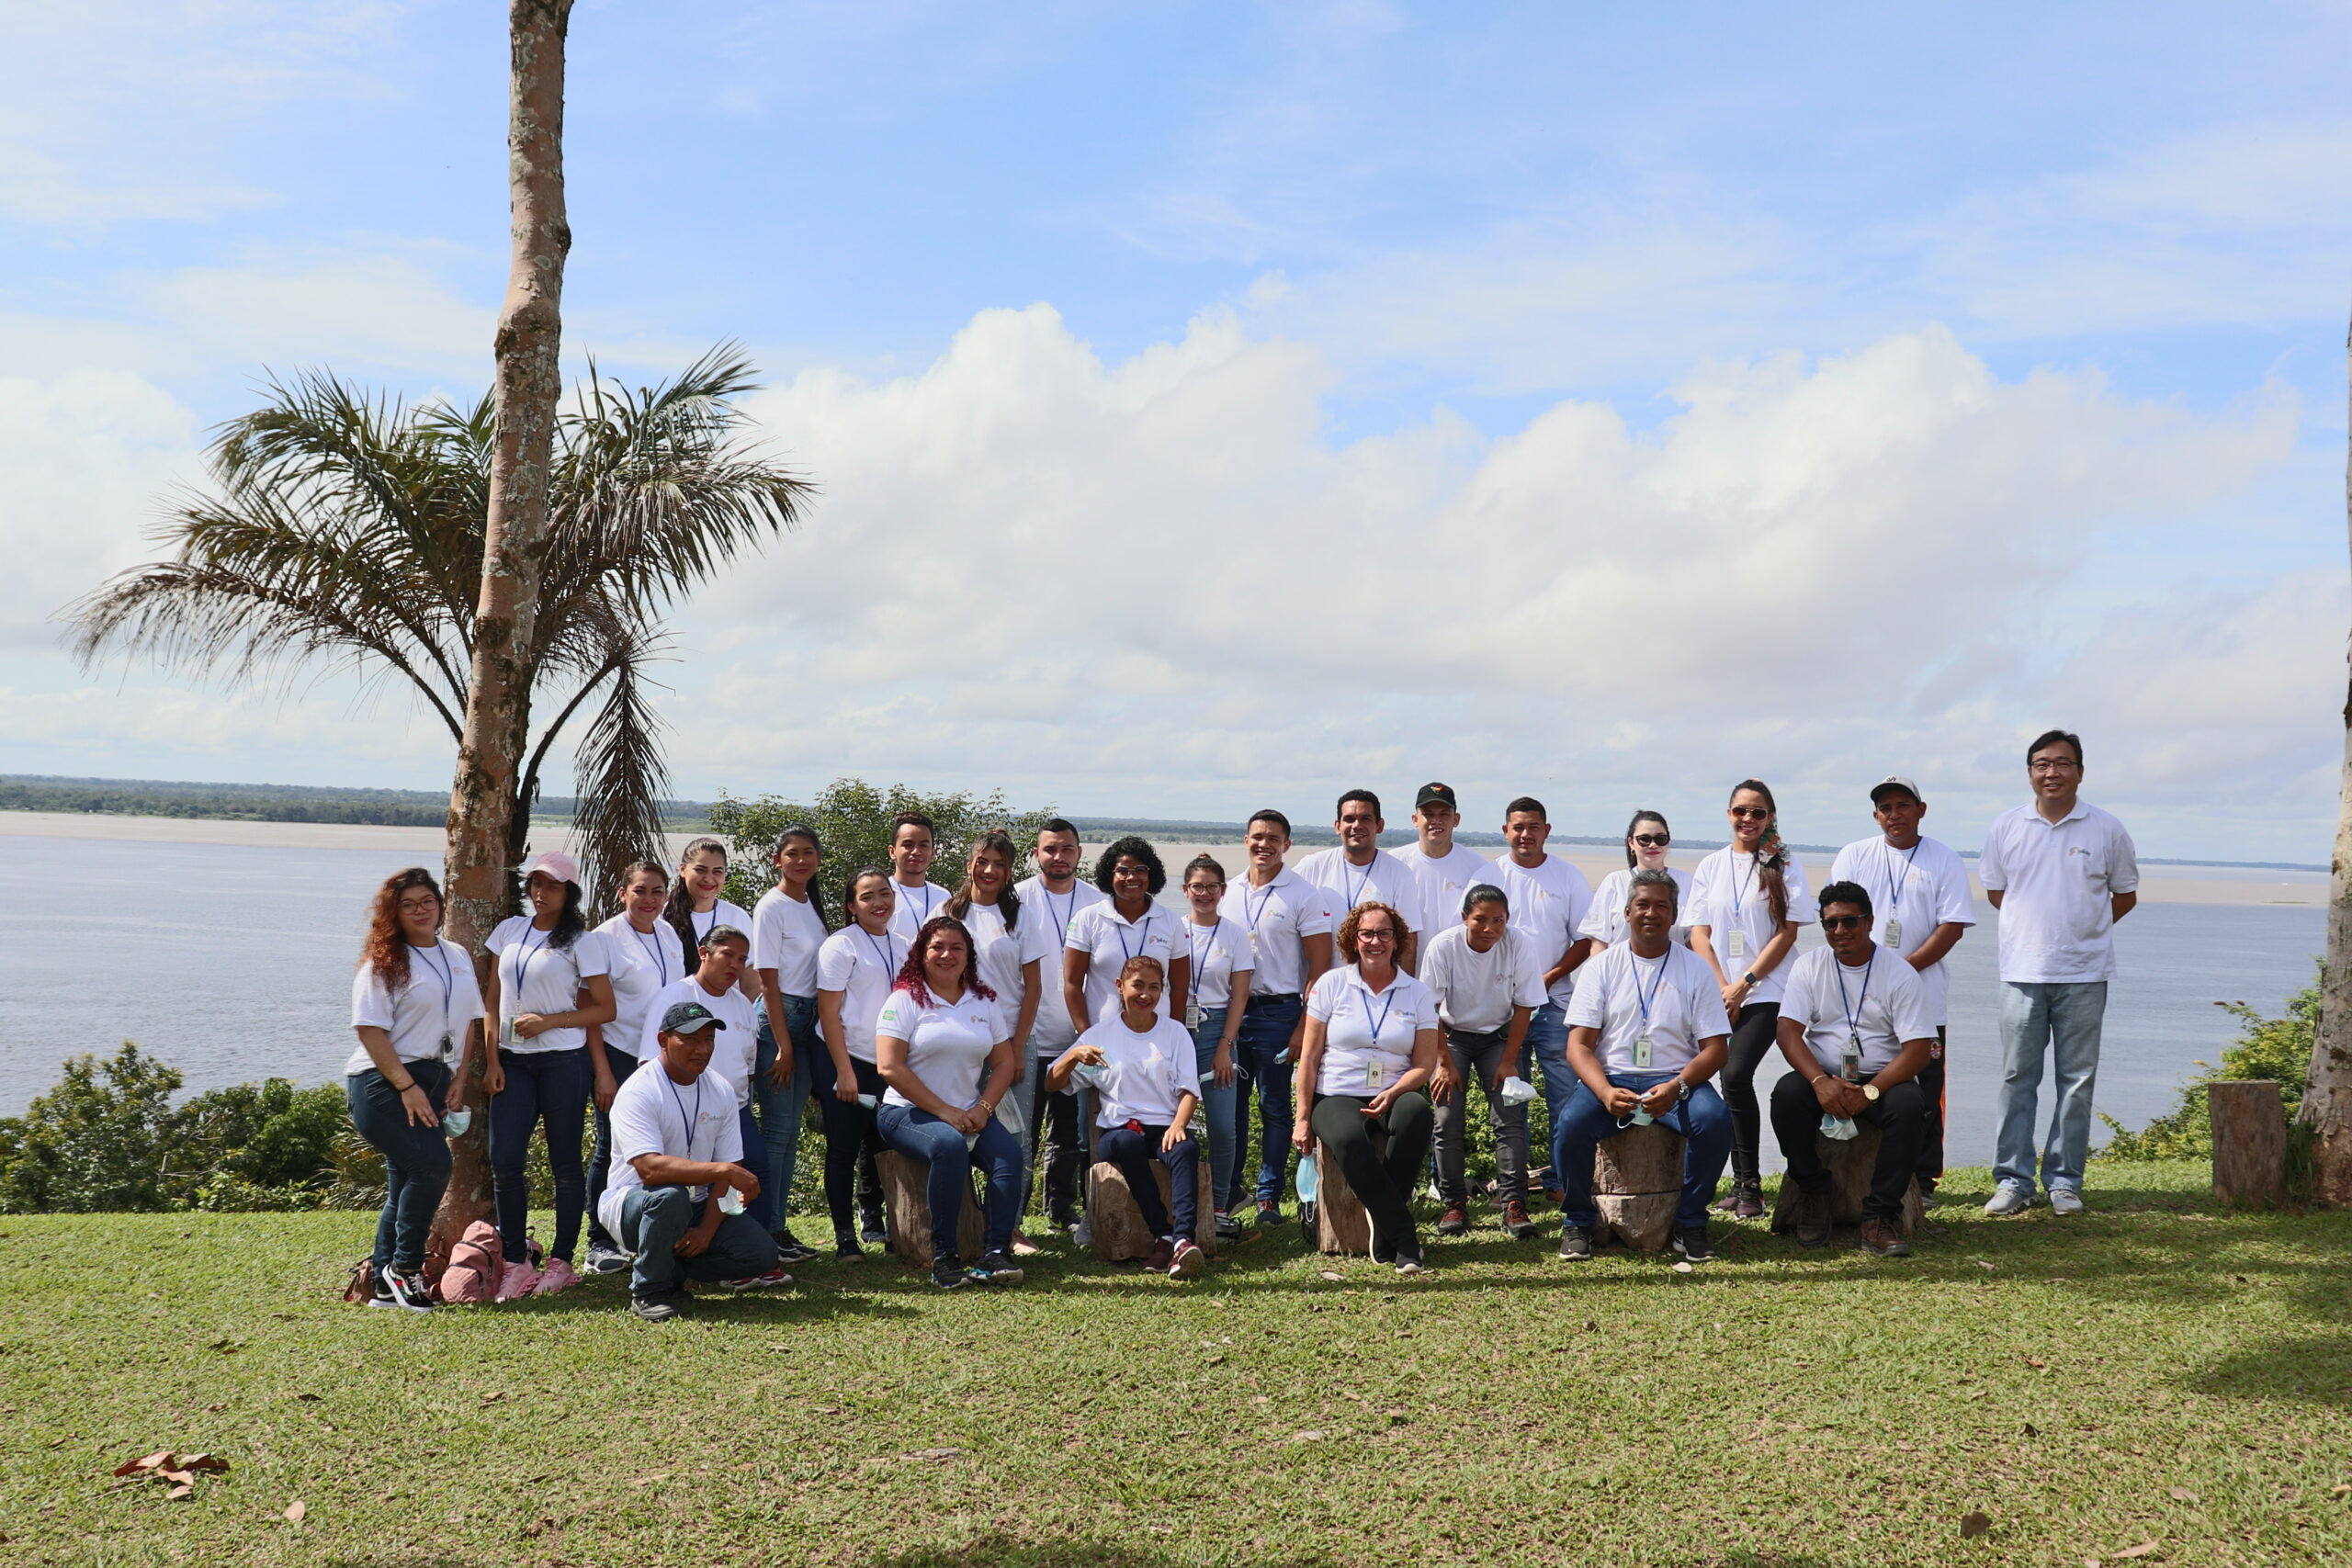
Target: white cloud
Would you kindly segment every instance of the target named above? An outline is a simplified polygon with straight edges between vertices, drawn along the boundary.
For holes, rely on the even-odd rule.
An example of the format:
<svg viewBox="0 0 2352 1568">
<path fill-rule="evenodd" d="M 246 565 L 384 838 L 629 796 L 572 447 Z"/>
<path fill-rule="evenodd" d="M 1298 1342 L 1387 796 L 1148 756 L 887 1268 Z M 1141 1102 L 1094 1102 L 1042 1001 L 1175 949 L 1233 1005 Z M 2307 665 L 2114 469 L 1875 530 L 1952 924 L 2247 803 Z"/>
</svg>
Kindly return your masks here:
<svg viewBox="0 0 2352 1568">
<path fill-rule="evenodd" d="M 162 341 L 202 362 L 239 362 L 277 367 L 360 361 L 369 365 L 488 379 L 495 306 L 462 297 L 445 278 L 449 249 L 385 243 L 378 246 L 315 250 L 291 254 L 258 252 L 235 265 L 193 266 L 123 280 L 126 304 L 152 322 Z M 474 257 L 476 274 L 503 284 L 503 261 Z"/>
</svg>

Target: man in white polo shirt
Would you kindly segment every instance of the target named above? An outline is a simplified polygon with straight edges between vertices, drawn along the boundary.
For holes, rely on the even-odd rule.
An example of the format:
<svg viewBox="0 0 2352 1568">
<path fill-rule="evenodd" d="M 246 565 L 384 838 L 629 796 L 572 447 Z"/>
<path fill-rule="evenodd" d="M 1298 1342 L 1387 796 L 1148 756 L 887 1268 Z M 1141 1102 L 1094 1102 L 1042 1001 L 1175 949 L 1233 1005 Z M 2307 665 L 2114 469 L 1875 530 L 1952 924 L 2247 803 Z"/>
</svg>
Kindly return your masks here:
<svg viewBox="0 0 2352 1568">
<path fill-rule="evenodd" d="M 1040 984 L 1046 988 L 1031 1030 L 1027 1083 L 1026 1150 L 1020 1213 L 1027 1214 L 1042 1137 L 1046 1162 L 1046 1201 L 1049 1223 L 1057 1231 L 1075 1227 L 1084 1147 L 1076 1096 L 1068 1090 L 1047 1091 L 1045 1079 L 1052 1062 L 1076 1041 L 1076 1028 L 1060 996 L 1061 957 L 1070 926 L 1081 911 L 1104 899 L 1107 895 L 1078 875 L 1082 848 L 1077 829 L 1066 819 L 1053 817 L 1039 827 L 1034 855 L 1038 873 L 1015 886 L 1024 921 L 1034 917 L 1051 929 L 1053 956 L 1040 966 Z M 1016 1232 L 1016 1253 L 1027 1250 Z"/>
<path fill-rule="evenodd" d="M 1487 858 L 1453 841 L 1461 817 L 1453 789 L 1443 783 L 1430 783 L 1418 790 L 1413 819 L 1419 838 L 1416 843 L 1393 852 L 1414 874 L 1425 904 L 1424 935 L 1431 939 L 1458 924 L 1464 917 L 1463 900 L 1471 887 L 1490 881 Z"/>
<path fill-rule="evenodd" d="M 1254 959 L 1252 983 L 1235 1045 L 1236 1132 L 1246 1126 L 1253 1088 L 1260 1104 L 1261 1159 L 1256 1179 L 1257 1223 L 1267 1229 L 1280 1224 L 1280 1196 L 1285 1182 L 1293 1123 L 1292 1073 L 1304 1031 L 1304 995 L 1331 964 L 1335 915 L 1322 892 L 1283 863 L 1293 840 L 1287 816 L 1268 807 L 1256 812 L 1245 826 L 1248 868 L 1229 885 L 1219 912 L 1243 929 Z M 1241 1213 L 1246 1171 L 1246 1138 L 1238 1135 L 1227 1188 L 1233 1215 Z"/>
<path fill-rule="evenodd" d="M 2027 757 L 2033 803 L 2004 813 L 1988 827 L 1978 875 L 1999 918 L 2000 1022 L 2004 1056 L 1991 1215 L 2018 1214 L 2036 1199 L 2035 1126 L 2045 1053 L 2054 1058 L 2056 1101 L 2039 1175 L 2056 1214 L 2080 1213 L 2107 987 L 2116 972 L 2111 928 L 2136 905 L 2137 855 L 2131 837 L 2115 817 L 2077 798 L 2084 770 L 2080 739 L 2068 731 L 2050 730 L 2033 741 Z"/>
<path fill-rule="evenodd" d="M 1295 868 L 1297 874 L 1322 891 L 1335 924 L 1359 904 L 1376 900 L 1397 910 L 1408 933 L 1397 962 L 1408 973 L 1417 972 L 1419 948 L 1430 922 L 1420 883 L 1404 861 L 1379 849 L 1378 840 L 1385 826 L 1378 796 L 1367 789 L 1351 789 L 1339 797 L 1334 827 L 1341 844 L 1306 856 Z"/>
<path fill-rule="evenodd" d="M 926 879 L 936 854 L 935 826 L 932 818 L 921 811 L 907 810 L 894 817 L 889 850 L 895 901 L 890 924 L 892 933 L 911 943 L 923 924 L 938 913 L 952 895 L 950 890 Z"/>
<path fill-rule="evenodd" d="M 1881 833 L 1846 845 L 1834 860 L 1829 881 L 1856 883 L 1870 894 L 1875 913 L 1873 940 L 1907 962 L 1920 978 L 1937 1038 L 1933 1054 L 1916 1079 L 1927 1099 L 1929 1120 L 1917 1174 L 1923 1198 L 1931 1203 L 1943 1169 L 1949 976 L 1944 959 L 1973 923 L 1973 905 L 1967 868 L 1957 852 L 1918 831 L 1928 809 L 1915 780 L 1894 774 L 1871 786 L 1871 798 Z"/>
<path fill-rule="evenodd" d="M 1532 1019 L 1526 1042 L 1538 1067 L 1548 1115 L 1556 1127 L 1577 1081 L 1566 1055 L 1568 1029 L 1565 1012 L 1575 993 L 1575 972 L 1589 959 L 1597 943 L 1579 933 L 1593 899 L 1589 882 L 1577 866 L 1545 851 L 1551 827 L 1544 804 L 1526 795 L 1508 804 L 1502 829 L 1509 849 L 1491 863 L 1485 879 L 1502 889 L 1509 902 L 1510 929 L 1528 944 L 1543 965 L 1547 999 Z M 1515 1069 L 1523 1077 L 1530 1069 L 1522 1060 Z M 1555 1172 L 1553 1192 L 1557 1197 L 1559 1178 Z"/>
</svg>

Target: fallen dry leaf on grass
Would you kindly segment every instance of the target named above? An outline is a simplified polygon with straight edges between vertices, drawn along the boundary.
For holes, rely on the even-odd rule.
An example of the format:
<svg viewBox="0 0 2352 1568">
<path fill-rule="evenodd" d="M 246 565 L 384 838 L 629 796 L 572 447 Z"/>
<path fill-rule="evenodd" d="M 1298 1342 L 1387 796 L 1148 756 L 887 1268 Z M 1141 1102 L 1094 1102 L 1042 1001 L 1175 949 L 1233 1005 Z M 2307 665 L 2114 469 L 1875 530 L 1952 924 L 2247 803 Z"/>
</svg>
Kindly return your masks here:
<svg viewBox="0 0 2352 1568">
<path fill-rule="evenodd" d="M 2182 1486 L 2174 1486 L 2169 1489 L 2169 1495 L 2176 1500 L 2192 1504 L 2201 1503 L 2201 1496 L 2197 1493 Z"/>
<path fill-rule="evenodd" d="M 126 1461 L 116 1469 L 113 1473 L 119 1477 L 156 1470 L 170 1462 L 173 1457 L 171 1450 L 159 1450 L 142 1457 Z"/>
<path fill-rule="evenodd" d="M 2115 1554 L 2118 1560 L 2134 1560 L 2153 1556 L 2160 1552 L 2160 1545 L 2154 1540 L 2151 1540 L 2123 1550 Z"/>
<path fill-rule="evenodd" d="M 961 1448 L 945 1447 L 926 1449 L 901 1453 L 899 1457 L 904 1459 L 934 1461 L 942 1461 L 964 1454 L 967 1450 Z"/>
<path fill-rule="evenodd" d="M 285 1509 L 284 1516 L 288 1521 L 299 1526 L 303 1522 L 307 1513 L 306 1504 L 301 1500 L 297 1498 Z"/>
<path fill-rule="evenodd" d="M 2047 1364 L 2046 1359 L 2030 1356 L 2024 1358 L 2026 1366 L 2037 1370 L 2046 1369 Z"/>
<path fill-rule="evenodd" d="M 1326 1435 L 1322 1430 L 1308 1429 L 1295 1432 L 1290 1440 L 1295 1443 L 1316 1442 L 1323 1440 Z"/>
<path fill-rule="evenodd" d="M 1962 1540 L 1969 1540 L 1977 1538 L 1988 1533 L 1991 1524 L 1989 1517 L 1981 1510 L 1973 1510 L 1962 1517 L 1960 1524 L 1960 1533 Z"/>
<path fill-rule="evenodd" d="M 1320 1278 L 1328 1281 L 1339 1281 L 1342 1276 L 1337 1271 L 1327 1269 L 1320 1271 Z"/>
<path fill-rule="evenodd" d="M 1673 1270 L 1678 1273 L 1686 1274 L 1693 1272 L 1693 1267 L 1689 1261 L 1678 1261 L 1673 1266 Z"/>
</svg>

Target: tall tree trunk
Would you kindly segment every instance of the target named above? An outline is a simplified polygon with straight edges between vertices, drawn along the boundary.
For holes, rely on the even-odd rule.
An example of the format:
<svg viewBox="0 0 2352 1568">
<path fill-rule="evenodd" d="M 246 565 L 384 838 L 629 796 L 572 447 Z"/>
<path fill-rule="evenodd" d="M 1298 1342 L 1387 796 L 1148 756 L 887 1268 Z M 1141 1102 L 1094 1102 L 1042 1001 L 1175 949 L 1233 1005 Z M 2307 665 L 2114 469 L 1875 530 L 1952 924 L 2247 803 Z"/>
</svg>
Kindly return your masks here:
<svg viewBox="0 0 2352 1568">
<path fill-rule="evenodd" d="M 517 781 L 527 739 L 534 666 L 531 657 L 542 562 L 548 544 L 548 468 L 560 389 L 560 288 L 570 243 L 561 156 L 566 34 L 571 0 L 510 0 L 510 142 L 511 253 L 509 284 L 495 333 L 494 400 L 497 418 L 469 698 L 447 821 L 448 936 L 475 953 L 478 969 L 488 964 L 481 944 L 512 906 Z M 437 1262 L 458 1231 L 492 1212 L 484 1100 L 477 1070 L 467 1090 L 477 1118 L 466 1135 L 454 1141 L 452 1179 L 435 1224 L 431 1252 Z"/>
<path fill-rule="evenodd" d="M 2352 688 L 2348 688 L 2345 712 L 2346 745 L 2339 800 L 2339 819 L 2332 863 L 2330 907 L 2320 1010 L 2300 1119 L 2312 1129 L 2315 1199 L 2327 1206 L 2352 1206 Z M 2347 525 L 2352 525 L 2352 465 L 2346 467 Z M 2347 368 L 2352 368 L 2352 340 L 2347 340 Z"/>
</svg>

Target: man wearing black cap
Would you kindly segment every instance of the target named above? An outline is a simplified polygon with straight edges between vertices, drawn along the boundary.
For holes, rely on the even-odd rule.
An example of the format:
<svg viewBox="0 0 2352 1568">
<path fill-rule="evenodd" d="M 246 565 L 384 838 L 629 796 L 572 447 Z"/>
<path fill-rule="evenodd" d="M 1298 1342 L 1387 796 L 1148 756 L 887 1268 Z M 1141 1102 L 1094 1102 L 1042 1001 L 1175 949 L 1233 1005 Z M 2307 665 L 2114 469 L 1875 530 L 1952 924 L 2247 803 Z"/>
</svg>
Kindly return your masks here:
<svg viewBox="0 0 2352 1568">
<path fill-rule="evenodd" d="M 1918 976 L 1937 1038 L 1928 1061 L 1916 1078 L 1928 1100 L 1928 1125 L 1917 1174 L 1922 1196 L 1931 1201 L 1943 1169 L 1945 1083 L 1949 978 L 1944 958 L 1974 921 L 1968 868 L 1955 851 L 1918 831 L 1928 807 L 1914 779 L 1892 774 L 1871 787 L 1871 799 L 1881 833 L 1846 845 L 1834 860 L 1829 881 L 1857 883 L 1869 894 L 1875 912 L 1872 937 L 1885 949 L 1901 955 Z"/>
<path fill-rule="evenodd" d="M 716 1033 L 727 1024 L 697 1001 L 669 1005 L 658 1025 L 660 1071 L 638 1071 L 622 1084 L 610 1111 L 615 1162 L 598 1212 L 608 1231 L 634 1254 L 631 1310 L 649 1322 L 666 1321 L 689 1300 L 684 1280 L 700 1278 L 737 1290 L 787 1284 L 772 1235 L 745 1212 L 740 1200 L 758 1194 L 759 1179 L 745 1168 L 734 1084 L 708 1069 Z"/>
<path fill-rule="evenodd" d="M 1413 819 L 1419 836 L 1417 844 L 1395 852 L 1396 857 L 1412 871 L 1424 900 L 1422 932 L 1430 937 L 1461 923 L 1463 899 L 1471 887 L 1488 881 L 1487 858 L 1453 843 L 1460 815 L 1454 791 L 1449 784 L 1434 782 L 1422 785 L 1417 794 Z"/>
</svg>

